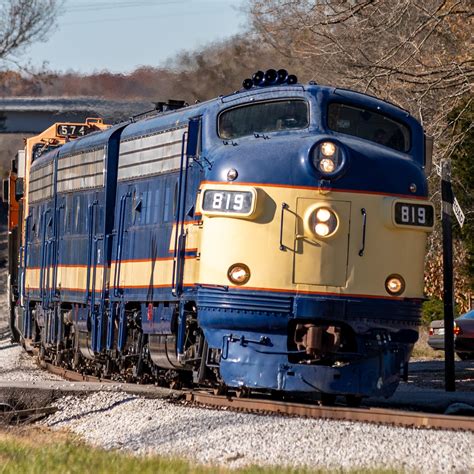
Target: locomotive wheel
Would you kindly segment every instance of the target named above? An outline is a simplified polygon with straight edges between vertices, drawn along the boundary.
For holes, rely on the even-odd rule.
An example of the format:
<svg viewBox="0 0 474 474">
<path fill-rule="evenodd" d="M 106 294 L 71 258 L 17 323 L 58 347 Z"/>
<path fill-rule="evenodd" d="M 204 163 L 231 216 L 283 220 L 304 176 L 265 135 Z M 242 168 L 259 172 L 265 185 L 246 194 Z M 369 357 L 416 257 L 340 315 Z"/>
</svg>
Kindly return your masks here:
<svg viewBox="0 0 474 474">
<path fill-rule="evenodd" d="M 216 395 L 226 395 L 228 391 L 226 386 L 224 385 L 220 385 L 218 386 L 213 388 L 213 394 Z"/>
<path fill-rule="evenodd" d="M 237 399 L 238 398 L 248 398 L 250 395 L 250 389 L 247 387 L 242 387 L 235 390 Z"/>
</svg>

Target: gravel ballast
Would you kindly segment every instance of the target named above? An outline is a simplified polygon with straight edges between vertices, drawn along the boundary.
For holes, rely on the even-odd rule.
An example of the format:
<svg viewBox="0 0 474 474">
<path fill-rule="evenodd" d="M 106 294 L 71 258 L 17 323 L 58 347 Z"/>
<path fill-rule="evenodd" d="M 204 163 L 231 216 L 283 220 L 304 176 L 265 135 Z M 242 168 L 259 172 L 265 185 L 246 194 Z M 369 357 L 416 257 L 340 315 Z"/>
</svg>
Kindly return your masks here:
<svg viewBox="0 0 474 474">
<path fill-rule="evenodd" d="M 8 338 L 0 340 L 0 382 L 6 382 L 11 381 L 20 382 L 51 381 L 58 381 L 64 380 L 53 374 L 41 370 L 35 362 L 34 358 L 30 356 L 18 345 L 12 345 Z"/>
<path fill-rule="evenodd" d="M 53 429 L 66 429 L 81 436 L 86 442 L 98 447 L 122 450 L 139 455 L 152 454 L 183 457 L 202 464 L 238 467 L 252 464 L 280 466 L 304 466 L 323 469 L 343 469 L 378 468 L 427 473 L 438 472 L 474 473 L 474 433 L 401 428 L 368 424 L 250 414 L 199 408 L 117 392 L 98 392 L 87 395 L 68 395 L 56 401 L 59 411 L 41 422 Z M 19 348 L 5 340 L 0 342 L 0 381 L 29 381 L 34 383 L 61 379 L 38 368 L 32 359 Z"/>
<path fill-rule="evenodd" d="M 200 463 L 236 467 L 252 464 L 286 466 L 303 466 L 329 469 L 388 468 L 420 472 L 472 472 L 474 468 L 473 449 L 474 433 L 400 428 L 357 423 L 256 415 L 178 405 L 161 400 L 150 400 L 122 393 L 105 393 L 99 392 L 86 397 L 68 396 L 58 402 L 59 411 L 43 423 L 54 429 L 66 428 L 79 435 L 93 445 L 109 449 L 118 449 L 140 454 L 153 454 L 184 457 Z"/>
</svg>

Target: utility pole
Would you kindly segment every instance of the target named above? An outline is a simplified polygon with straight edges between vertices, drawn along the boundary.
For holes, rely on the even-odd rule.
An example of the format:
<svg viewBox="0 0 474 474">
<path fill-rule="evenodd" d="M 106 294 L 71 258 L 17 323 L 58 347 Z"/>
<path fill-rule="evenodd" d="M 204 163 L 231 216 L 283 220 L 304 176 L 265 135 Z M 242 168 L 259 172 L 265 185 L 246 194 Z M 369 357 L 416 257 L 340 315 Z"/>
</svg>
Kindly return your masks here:
<svg viewBox="0 0 474 474">
<path fill-rule="evenodd" d="M 444 323 L 445 363 L 445 390 L 451 392 L 455 392 L 455 375 L 454 352 L 454 299 L 453 276 L 453 255 L 452 232 L 453 203 L 454 199 L 451 181 L 451 165 L 449 160 L 442 160 L 441 167 L 442 224 L 443 238 L 443 263 L 444 285 L 443 295 L 444 305 Z"/>
</svg>

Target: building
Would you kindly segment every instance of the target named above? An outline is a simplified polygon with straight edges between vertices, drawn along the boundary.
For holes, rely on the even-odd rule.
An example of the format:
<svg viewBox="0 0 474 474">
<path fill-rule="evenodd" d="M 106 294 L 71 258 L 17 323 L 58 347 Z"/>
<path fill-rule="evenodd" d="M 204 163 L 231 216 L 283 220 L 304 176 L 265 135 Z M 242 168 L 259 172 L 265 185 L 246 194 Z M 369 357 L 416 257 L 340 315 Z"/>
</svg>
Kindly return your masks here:
<svg viewBox="0 0 474 474">
<path fill-rule="evenodd" d="M 23 139 L 41 132 L 56 122 L 82 122 L 88 117 L 102 117 L 106 123 L 114 123 L 125 120 L 131 116 L 153 109 L 153 104 L 149 102 L 116 101 L 100 99 L 92 97 L 12 97 L 10 98 L 0 98 L 0 170 L 3 176 L 8 172 L 11 160 L 19 149 L 23 148 Z"/>
</svg>

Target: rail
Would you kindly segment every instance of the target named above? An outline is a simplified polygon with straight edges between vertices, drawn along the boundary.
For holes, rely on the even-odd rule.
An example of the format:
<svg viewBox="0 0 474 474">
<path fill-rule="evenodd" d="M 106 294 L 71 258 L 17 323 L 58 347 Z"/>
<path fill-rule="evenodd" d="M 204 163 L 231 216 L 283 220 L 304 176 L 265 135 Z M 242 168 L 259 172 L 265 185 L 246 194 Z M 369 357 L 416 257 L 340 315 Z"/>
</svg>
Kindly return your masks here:
<svg viewBox="0 0 474 474">
<path fill-rule="evenodd" d="M 186 401 L 202 405 L 244 411 L 316 418 L 383 424 L 417 428 L 442 429 L 474 431 L 474 419 L 466 416 L 456 416 L 422 412 L 412 412 L 400 410 L 376 408 L 356 408 L 333 406 L 321 406 L 309 404 L 283 402 L 274 400 L 250 399 L 214 395 L 202 392 L 191 392 L 186 395 Z"/>
<path fill-rule="evenodd" d="M 203 407 L 212 408 L 287 416 L 297 416 L 318 419 L 326 419 L 340 421 L 360 422 L 416 428 L 456 430 L 462 430 L 474 432 L 474 417 L 447 415 L 435 413 L 407 411 L 396 409 L 389 409 L 374 407 L 353 408 L 342 406 L 323 406 L 312 403 L 298 403 L 283 401 L 267 398 L 241 398 L 234 396 L 215 395 L 205 391 L 193 390 L 182 390 L 183 396 L 187 403 L 195 404 Z M 51 372 L 71 381 L 113 383 L 118 386 L 123 386 L 125 391 L 126 385 L 112 380 L 79 373 L 74 371 L 42 362 L 41 366 Z"/>
</svg>

